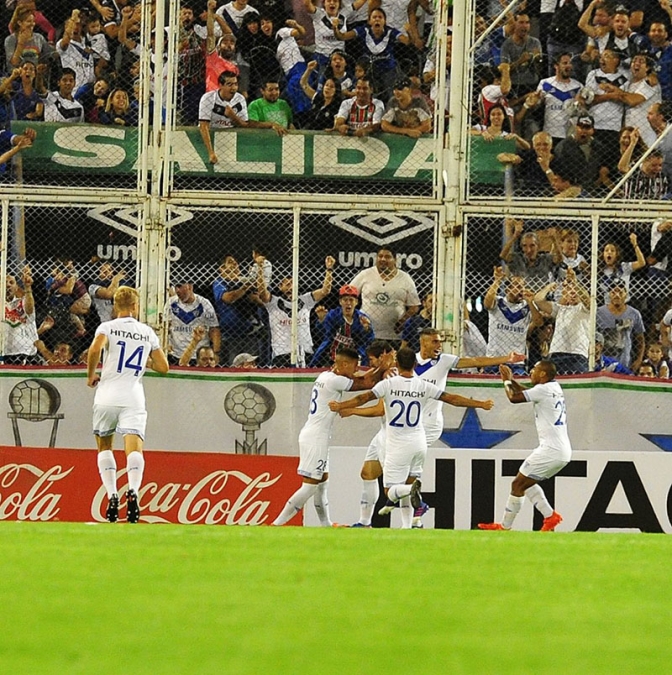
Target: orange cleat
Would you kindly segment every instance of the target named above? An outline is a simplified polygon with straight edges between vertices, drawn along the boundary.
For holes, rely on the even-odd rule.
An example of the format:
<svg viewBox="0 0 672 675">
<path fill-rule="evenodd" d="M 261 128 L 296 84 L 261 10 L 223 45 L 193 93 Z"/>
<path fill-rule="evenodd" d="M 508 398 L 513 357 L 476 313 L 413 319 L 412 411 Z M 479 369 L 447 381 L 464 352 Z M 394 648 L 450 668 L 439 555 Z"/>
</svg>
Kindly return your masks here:
<svg viewBox="0 0 672 675">
<path fill-rule="evenodd" d="M 561 523 L 563 519 L 561 515 L 557 512 L 553 511 L 552 515 L 544 519 L 541 531 L 554 531 L 557 525 Z"/>
<path fill-rule="evenodd" d="M 498 523 L 479 523 L 478 528 L 482 530 L 504 530 L 507 528 L 504 528 L 502 524 Z"/>
</svg>

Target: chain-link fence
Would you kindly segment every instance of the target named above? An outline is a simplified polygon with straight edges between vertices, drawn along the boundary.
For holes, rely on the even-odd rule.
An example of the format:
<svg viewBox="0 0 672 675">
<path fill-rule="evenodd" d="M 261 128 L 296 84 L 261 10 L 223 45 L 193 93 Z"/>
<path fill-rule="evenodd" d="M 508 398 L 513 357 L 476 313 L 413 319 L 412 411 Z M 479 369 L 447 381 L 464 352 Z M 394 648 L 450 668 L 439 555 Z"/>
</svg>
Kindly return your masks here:
<svg viewBox="0 0 672 675">
<path fill-rule="evenodd" d="M 603 220 L 593 223 L 589 219 L 512 218 L 469 218 L 465 258 L 463 343 L 465 350 L 480 348 L 482 353 L 497 355 L 514 351 L 527 354 L 527 369 L 542 357 L 551 356 L 562 374 L 596 370 L 666 377 L 668 372 L 670 315 L 665 316 L 672 305 L 672 291 L 667 270 L 670 222 L 663 220 L 631 222 Z"/>
</svg>

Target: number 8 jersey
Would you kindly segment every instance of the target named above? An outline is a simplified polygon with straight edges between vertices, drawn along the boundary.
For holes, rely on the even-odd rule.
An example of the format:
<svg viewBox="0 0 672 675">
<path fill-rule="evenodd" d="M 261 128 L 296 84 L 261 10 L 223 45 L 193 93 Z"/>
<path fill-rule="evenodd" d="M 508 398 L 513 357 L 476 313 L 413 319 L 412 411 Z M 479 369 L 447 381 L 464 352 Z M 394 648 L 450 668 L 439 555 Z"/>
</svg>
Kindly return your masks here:
<svg viewBox="0 0 672 675">
<path fill-rule="evenodd" d="M 96 331 L 96 336 L 102 334 L 107 337 L 107 345 L 104 350 L 100 382 L 96 388 L 94 403 L 100 405 L 145 408 L 145 398 L 142 380 L 148 358 L 151 352 L 160 348 L 160 343 L 153 329 L 131 317 L 123 317 L 100 324 Z"/>
</svg>

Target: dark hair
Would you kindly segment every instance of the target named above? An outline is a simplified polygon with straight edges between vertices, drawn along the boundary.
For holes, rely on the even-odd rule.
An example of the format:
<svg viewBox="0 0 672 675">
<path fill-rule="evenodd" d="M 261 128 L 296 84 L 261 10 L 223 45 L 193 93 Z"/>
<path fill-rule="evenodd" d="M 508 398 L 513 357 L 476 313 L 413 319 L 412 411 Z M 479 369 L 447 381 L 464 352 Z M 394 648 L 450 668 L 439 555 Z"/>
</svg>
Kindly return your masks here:
<svg viewBox="0 0 672 675">
<path fill-rule="evenodd" d="M 564 57 L 568 57 L 572 58 L 572 54 L 569 52 L 561 52 L 557 54 L 556 54 L 553 59 L 553 65 L 558 65 L 562 59 Z"/>
<path fill-rule="evenodd" d="M 368 17 L 370 18 L 372 14 L 374 11 L 378 11 L 382 13 L 387 23 L 387 15 L 385 11 L 380 7 L 376 7 L 374 8 L 369 10 Z"/>
<path fill-rule="evenodd" d="M 375 339 L 370 344 L 366 349 L 366 354 L 373 357 L 380 358 L 382 354 L 391 352 L 392 348 L 390 344 L 387 340 Z"/>
<path fill-rule="evenodd" d="M 335 356 L 343 356 L 352 360 L 359 361 L 360 356 L 357 350 L 353 348 L 343 346 L 338 349 Z"/>
<path fill-rule="evenodd" d="M 226 78 L 236 78 L 236 82 L 238 79 L 238 75 L 234 72 L 229 70 L 225 70 L 221 72 L 218 78 L 218 83 L 220 86 L 224 85 Z"/>
<path fill-rule="evenodd" d="M 377 252 L 378 255 L 381 251 L 387 251 L 391 254 L 393 258 L 396 258 L 396 254 L 395 250 L 388 245 L 384 245 L 386 246 L 379 246 L 376 252 Z"/>
<path fill-rule="evenodd" d="M 547 375 L 549 381 L 553 381 L 557 373 L 557 368 L 553 361 L 547 359 L 543 359 L 538 362 L 540 367 Z"/>
<path fill-rule="evenodd" d="M 490 120 L 492 111 L 496 109 L 500 109 L 504 115 L 504 119 L 502 125 L 502 130 L 510 133 L 512 131 L 508 113 L 505 107 L 501 103 L 497 103 L 488 110 L 487 117 L 485 122 L 486 126 L 489 126 L 491 122 Z"/>
<path fill-rule="evenodd" d="M 261 82 L 262 86 L 261 88 L 264 89 L 271 83 L 280 85 L 280 77 L 275 73 L 270 72 L 264 77 L 263 77 Z"/>
<path fill-rule="evenodd" d="M 416 355 L 414 351 L 409 348 L 405 347 L 397 350 L 397 361 L 400 368 L 404 370 L 412 370 L 416 363 Z"/>
<path fill-rule="evenodd" d="M 430 327 L 426 327 L 421 330 L 419 334 L 421 338 L 424 336 L 436 335 L 440 335 L 441 331 L 440 331 L 436 328 Z"/>
<path fill-rule="evenodd" d="M 71 75 L 74 78 L 76 79 L 76 74 L 73 68 L 64 67 L 66 68 L 62 68 L 59 74 L 59 81 L 63 76 L 67 75 Z"/>
</svg>

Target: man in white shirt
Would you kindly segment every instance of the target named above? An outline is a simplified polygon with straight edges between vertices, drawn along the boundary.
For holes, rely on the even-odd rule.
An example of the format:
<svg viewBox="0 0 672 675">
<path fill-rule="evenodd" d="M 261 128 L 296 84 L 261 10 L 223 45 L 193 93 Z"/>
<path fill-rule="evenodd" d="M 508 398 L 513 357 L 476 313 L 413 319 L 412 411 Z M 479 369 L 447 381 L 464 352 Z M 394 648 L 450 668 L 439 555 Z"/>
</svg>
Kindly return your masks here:
<svg viewBox="0 0 672 675">
<path fill-rule="evenodd" d="M 79 10 L 74 9 L 70 18 L 65 23 L 63 35 L 56 45 L 56 50 L 60 58 L 62 67 L 72 69 L 75 73 L 75 88 L 77 89 L 85 84 L 94 82 L 96 77 L 94 55 L 92 50 L 85 42 L 82 33 L 82 22 L 79 16 Z"/>
<path fill-rule="evenodd" d="M 538 483 L 555 475 L 570 462 L 572 450 L 568 434 L 565 397 L 561 387 L 555 380 L 556 368 L 552 361 L 544 360 L 536 363 L 530 374 L 532 388 L 525 388 L 512 379 L 511 369 L 505 365 L 500 366 L 500 372 L 509 401 L 515 404 L 529 402 L 533 402 L 539 445 L 524 461 L 512 483 L 503 518 L 501 523 L 479 523 L 478 528 L 488 530 L 510 530 L 516 517 L 519 512 L 526 496 L 544 517 L 541 531 L 554 531 L 556 526 L 562 521 L 562 517 L 549 503 L 544 492 Z"/>
<path fill-rule="evenodd" d="M 22 288 L 17 282 L 16 278 L 8 273 L 6 277 L 6 290 L 4 315 L 5 331 L 5 339 L 3 361 L 5 365 L 34 365 L 38 363 L 36 356 L 37 350 L 35 343 L 38 339 L 35 315 L 35 305 L 32 288 L 33 282 L 32 275 L 29 267 L 25 267 L 22 274 Z"/>
<path fill-rule="evenodd" d="M 114 295 L 114 307 L 116 318 L 99 326 L 88 352 L 87 363 L 87 386 L 96 389 L 93 410 L 93 430 L 98 449 L 98 468 L 109 499 L 106 517 L 110 523 L 118 520 L 119 500 L 117 489 L 116 463 L 112 449 L 115 430 L 123 435 L 127 464 L 128 489 L 126 493 L 127 523 L 137 523 L 140 517 L 139 492 L 145 464 L 143 450 L 147 414 L 142 378 L 147 367 L 159 373 L 166 374 L 170 367 L 155 333 L 150 327 L 138 321 L 139 297 L 135 289 L 121 286 Z M 99 376 L 96 372 L 102 355 L 102 368 Z"/>
<path fill-rule="evenodd" d="M 63 68 L 58 83 L 58 91 L 49 92 L 45 100 L 44 117 L 44 122 L 76 123 L 80 123 L 84 122 L 84 109 L 81 103 L 75 100 L 72 95 L 75 86 L 76 78 L 75 71 L 70 68 Z"/>
<path fill-rule="evenodd" d="M 398 344 L 400 334 L 407 319 L 419 312 L 421 303 L 414 281 L 407 273 L 397 268 L 396 256 L 390 248 L 386 246 L 378 250 L 375 266 L 361 271 L 355 277 L 350 284 L 359 290 L 362 301 L 362 311 L 370 317 L 376 338 L 390 340 Z"/>
</svg>

